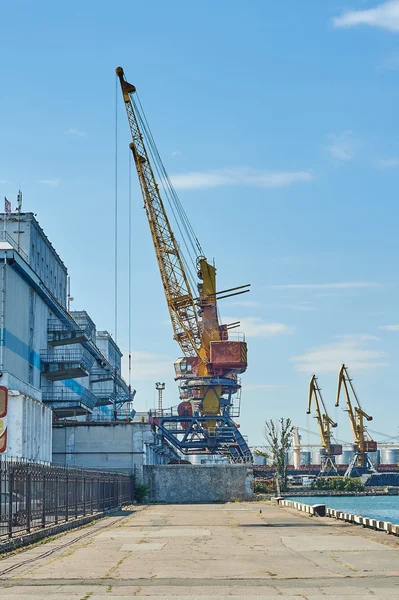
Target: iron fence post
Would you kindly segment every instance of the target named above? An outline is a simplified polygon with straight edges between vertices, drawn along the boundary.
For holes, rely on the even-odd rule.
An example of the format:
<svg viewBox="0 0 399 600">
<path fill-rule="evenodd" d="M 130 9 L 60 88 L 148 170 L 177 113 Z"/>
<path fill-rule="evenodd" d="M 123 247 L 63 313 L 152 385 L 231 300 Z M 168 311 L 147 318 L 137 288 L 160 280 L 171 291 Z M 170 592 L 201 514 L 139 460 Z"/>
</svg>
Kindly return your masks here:
<svg viewBox="0 0 399 600">
<path fill-rule="evenodd" d="M 43 487 L 42 500 L 42 528 L 45 528 L 46 524 L 46 473 L 44 470 L 43 475 L 43 484 L 42 489 Z"/>
<path fill-rule="evenodd" d="M 97 488 L 97 493 L 96 510 L 98 511 L 100 510 L 100 506 L 101 490 L 101 483 L 100 477 L 98 477 Z"/>
<path fill-rule="evenodd" d="M 1 460 L 0 463 L 0 498 L 3 494 L 3 488 L 5 491 L 6 473 L 6 463 L 4 469 Z M 5 505 L 3 508 L 3 503 L 0 502 L 0 523 L 4 522 L 3 521 L 3 513 L 4 511 L 6 515 L 6 509 Z M 6 497 L 5 494 L 4 497 Z"/>
<path fill-rule="evenodd" d="M 135 486 L 135 480 L 133 475 L 131 475 L 130 478 L 130 502 L 132 503 L 134 502 Z"/>
<path fill-rule="evenodd" d="M 78 515 L 78 477 L 76 474 L 75 483 L 75 519 L 77 519 Z"/>
<path fill-rule="evenodd" d="M 86 479 L 87 478 L 83 477 L 83 516 L 86 516 Z"/>
<path fill-rule="evenodd" d="M 8 499 L 8 536 L 11 540 L 13 532 L 13 504 L 12 500 L 13 496 L 14 481 L 14 477 L 13 468 L 9 468 L 8 489 L 8 494 L 9 492 Z"/>
<path fill-rule="evenodd" d="M 94 477 L 90 477 L 90 511 L 92 515 L 93 513 L 93 500 L 94 482 Z"/>
<path fill-rule="evenodd" d="M 55 516 L 55 524 L 58 524 L 58 519 L 59 499 L 59 478 L 58 471 L 55 477 L 55 504 L 54 508 Z"/>
<path fill-rule="evenodd" d="M 67 523 L 69 516 L 69 485 L 68 470 L 66 470 L 65 487 L 65 520 Z"/>
<path fill-rule="evenodd" d="M 26 512 L 27 518 L 26 529 L 27 533 L 30 533 L 31 529 L 31 522 L 32 516 L 31 518 L 32 513 L 31 506 L 31 496 L 32 498 L 31 489 L 31 473 L 30 468 L 27 475 L 26 500 Z"/>
</svg>

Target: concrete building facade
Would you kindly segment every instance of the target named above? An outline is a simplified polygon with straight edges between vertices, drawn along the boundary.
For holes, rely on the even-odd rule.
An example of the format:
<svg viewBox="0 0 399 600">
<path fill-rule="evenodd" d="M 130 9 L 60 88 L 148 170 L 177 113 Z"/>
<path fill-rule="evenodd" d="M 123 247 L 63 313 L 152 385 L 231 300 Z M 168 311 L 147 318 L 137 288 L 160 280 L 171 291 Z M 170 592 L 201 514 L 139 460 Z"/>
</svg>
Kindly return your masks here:
<svg viewBox="0 0 399 600">
<path fill-rule="evenodd" d="M 135 473 L 139 480 L 143 480 L 143 467 L 147 465 L 161 465 L 177 458 L 176 451 L 159 439 L 150 423 L 134 421 L 118 422 L 113 421 L 107 422 L 69 422 L 54 424 L 53 433 L 53 462 L 67 466 L 74 466 L 131 472 Z"/>
<path fill-rule="evenodd" d="M 131 401 L 134 395 L 121 376 L 121 358 L 122 354 L 108 332 L 103 331 L 97 332 L 95 324 L 85 311 L 67 311 L 67 269 L 33 214 L 23 212 L 15 214 L 0 214 L 0 384 L 9 390 L 9 418 L 3 421 L 9 429 L 7 439 L 12 440 L 16 431 L 12 414 L 17 412 L 16 402 L 24 405 L 24 418 L 29 420 L 36 410 L 27 408 L 30 402 L 35 407 L 39 402 L 52 410 L 56 419 L 93 413 L 101 406 L 120 407 Z M 37 430 L 30 432 L 35 440 L 39 434 L 46 439 L 51 433 L 51 420 L 46 417 L 36 423 Z M 11 456 L 17 446 L 21 449 L 25 447 L 22 443 L 12 445 L 11 440 L 4 454 Z M 46 445 L 47 450 L 39 453 L 42 460 L 51 461 L 51 445 Z M 21 458 L 32 458 L 36 452 L 28 452 L 26 457 L 22 451 Z"/>
</svg>

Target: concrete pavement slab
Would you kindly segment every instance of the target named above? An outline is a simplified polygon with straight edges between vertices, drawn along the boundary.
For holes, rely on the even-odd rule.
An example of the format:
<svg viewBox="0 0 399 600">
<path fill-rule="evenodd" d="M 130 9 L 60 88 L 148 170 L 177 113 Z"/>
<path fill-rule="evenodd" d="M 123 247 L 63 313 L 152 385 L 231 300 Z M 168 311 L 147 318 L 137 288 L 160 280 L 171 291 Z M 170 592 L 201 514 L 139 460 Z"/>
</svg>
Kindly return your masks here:
<svg viewBox="0 0 399 600">
<path fill-rule="evenodd" d="M 164 548 L 165 544 L 159 543 L 138 543 L 134 544 L 125 544 L 121 546 L 120 551 L 125 552 L 143 552 L 143 553 L 151 551 L 158 551 Z"/>
<path fill-rule="evenodd" d="M 297 552 L 308 552 L 313 551 L 322 552 L 326 551 L 357 552 L 369 551 L 373 552 L 377 552 L 382 549 L 381 544 L 356 536 L 335 536 L 332 531 L 329 535 L 323 535 L 315 534 L 309 535 L 282 536 L 281 540 L 284 545 Z M 386 548 L 386 551 L 395 553 L 396 551 L 392 548 Z"/>
<path fill-rule="evenodd" d="M 122 520 L 104 521 L 108 528 L 101 528 L 98 521 L 82 539 L 78 539 L 76 530 L 52 541 L 0 560 L 0 581 L 5 599 L 34 598 L 81 599 L 142 597 L 168 599 L 208 598 L 212 600 L 224 600 L 233 596 L 247 599 L 263 597 L 276 600 L 305 598 L 309 600 L 358 598 L 399 599 L 399 541 L 381 533 L 369 531 L 329 519 L 316 519 L 265 503 L 246 503 L 241 505 L 175 505 L 151 506 Z"/>
</svg>

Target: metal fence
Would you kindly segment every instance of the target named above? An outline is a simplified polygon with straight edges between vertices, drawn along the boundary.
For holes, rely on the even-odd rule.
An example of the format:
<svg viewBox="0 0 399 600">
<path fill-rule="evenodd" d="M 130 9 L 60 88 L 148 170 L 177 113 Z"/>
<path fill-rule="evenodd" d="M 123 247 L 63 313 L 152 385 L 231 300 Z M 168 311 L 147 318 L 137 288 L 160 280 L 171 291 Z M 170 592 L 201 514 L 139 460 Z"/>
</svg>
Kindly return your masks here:
<svg viewBox="0 0 399 600">
<path fill-rule="evenodd" d="M 132 503 L 133 499 L 133 478 L 128 474 L 61 467 L 57 466 L 22 462 L 15 460 L 0 461 L 0 541 L 18 535 L 64 522 Z"/>
</svg>

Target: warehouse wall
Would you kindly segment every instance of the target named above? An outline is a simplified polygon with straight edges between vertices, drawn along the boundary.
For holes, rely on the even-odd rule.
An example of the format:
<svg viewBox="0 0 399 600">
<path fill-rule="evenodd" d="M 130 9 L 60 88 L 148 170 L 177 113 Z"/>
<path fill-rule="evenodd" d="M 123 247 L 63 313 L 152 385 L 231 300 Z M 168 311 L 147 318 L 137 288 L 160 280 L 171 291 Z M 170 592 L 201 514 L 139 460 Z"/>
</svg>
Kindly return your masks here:
<svg viewBox="0 0 399 600">
<path fill-rule="evenodd" d="M 10 265 L 6 265 L 4 276 L 5 293 L 4 298 L 4 331 L 3 370 L 7 371 L 17 378 L 35 387 L 40 389 L 40 350 L 47 348 L 47 319 L 52 315 L 44 302 Z M 0 296 L 1 296 L 3 277 L 0 276 Z M 0 269 L 0 275 L 4 267 L 1 264 Z"/>
<path fill-rule="evenodd" d="M 9 236 L 17 243 L 17 231 L 21 230 L 20 241 L 20 248 L 27 255 L 29 264 L 46 286 L 57 299 L 62 306 L 66 307 L 67 275 L 67 269 L 32 213 L 21 213 L 20 218 L 15 214 L 7 215 L 6 222 L 6 230 Z M 0 218 L 0 228 L 4 229 L 4 213 Z"/>
<path fill-rule="evenodd" d="M 225 502 L 239 500 L 250 500 L 253 496 L 253 470 L 245 465 L 197 465 L 176 464 L 168 465 L 144 466 L 144 482 L 149 488 L 149 500 L 153 502 L 182 503 L 211 502 Z"/>
<path fill-rule="evenodd" d="M 157 451 L 157 439 L 150 423 L 117 422 L 99 423 L 90 423 L 59 424 L 55 425 L 53 431 L 53 462 L 60 464 L 90 468 L 114 469 L 135 472 L 139 479 L 142 480 L 142 469 L 144 464 L 155 464 L 161 462 L 166 462 L 175 457 L 166 451 L 164 456 Z"/>
<path fill-rule="evenodd" d="M 51 462 L 52 458 L 52 410 L 39 401 L 28 396 L 11 390 L 8 397 L 7 432 L 7 447 L 6 456 L 12 458 L 20 458 L 26 460 L 47 462 Z"/>
</svg>

